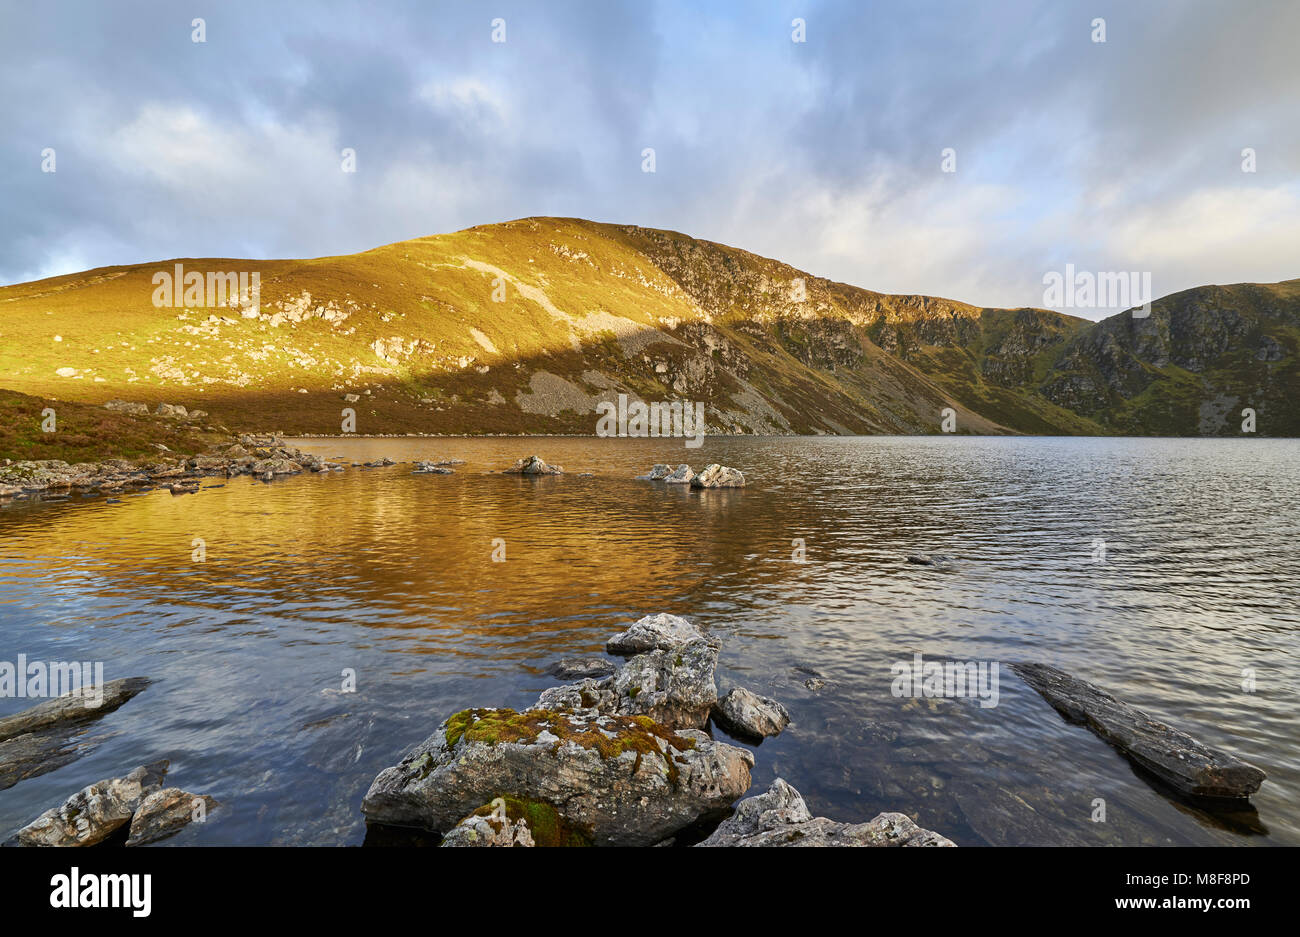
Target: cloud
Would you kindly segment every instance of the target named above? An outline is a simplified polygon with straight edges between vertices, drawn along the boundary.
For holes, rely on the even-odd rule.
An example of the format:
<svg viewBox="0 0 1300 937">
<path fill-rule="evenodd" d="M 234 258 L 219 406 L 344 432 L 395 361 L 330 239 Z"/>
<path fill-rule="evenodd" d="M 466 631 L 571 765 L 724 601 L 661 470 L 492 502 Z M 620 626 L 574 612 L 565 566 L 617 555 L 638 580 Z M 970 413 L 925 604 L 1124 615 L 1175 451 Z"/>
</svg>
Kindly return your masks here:
<svg viewBox="0 0 1300 937">
<path fill-rule="evenodd" d="M 982 305 L 1040 305 L 1043 273 L 1072 263 L 1081 270 L 1151 269 L 1159 293 L 1207 282 L 1294 278 L 1300 245 L 1300 124 L 1293 119 L 1300 6 L 1279 0 L 1232 6 L 1200 0 L 886 4 L 847 2 L 541 4 L 503 0 L 488 13 L 473 5 L 326 3 L 303 8 L 234 0 L 208 12 L 206 44 L 190 42 L 190 16 L 161 1 L 103 5 L 87 1 L 14 7 L 0 36 L 0 204 L 0 283 L 85 267 L 186 256 L 315 256 L 363 250 L 384 243 L 533 214 L 559 214 L 672 228 L 776 257 L 810 271 L 873 289 L 942 295 Z M 44 147 L 58 149 L 58 173 L 39 172 Z M 1241 173 L 1241 149 L 1257 151 L 1258 173 Z M 657 173 L 641 173 L 641 150 L 656 149 Z M 507 42 L 491 42 L 491 19 L 507 20 Z M 794 16 L 807 21 L 807 43 L 790 41 Z M 957 150 L 957 173 L 939 168 L 945 146 Z M 340 171 L 345 146 L 357 151 L 357 173 Z M 1107 42 L 1091 41 L 1095 17 L 1107 19 Z"/>
</svg>

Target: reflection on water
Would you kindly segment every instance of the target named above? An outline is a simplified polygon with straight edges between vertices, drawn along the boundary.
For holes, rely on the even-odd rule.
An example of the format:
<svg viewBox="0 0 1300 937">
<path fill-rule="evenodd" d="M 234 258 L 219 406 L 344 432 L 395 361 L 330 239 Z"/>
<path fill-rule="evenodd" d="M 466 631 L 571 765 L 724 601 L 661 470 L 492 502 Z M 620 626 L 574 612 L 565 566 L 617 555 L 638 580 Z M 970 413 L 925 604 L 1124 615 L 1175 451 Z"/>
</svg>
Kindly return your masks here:
<svg viewBox="0 0 1300 937">
<path fill-rule="evenodd" d="M 719 688 L 742 684 L 787 703 L 795 724 L 757 749 L 756 788 L 780 774 L 802 791 L 815 812 L 848 821 L 898 809 L 963 844 L 1300 843 L 1297 622 L 1300 444 L 1288 441 L 870 437 L 857 439 L 712 439 L 697 451 L 670 440 L 520 439 L 304 440 L 303 447 L 327 456 L 467 459 L 454 476 L 410 475 L 408 465 L 262 483 L 243 477 L 188 497 L 162 493 L 0 508 L 0 659 L 103 660 L 108 677 L 146 675 L 159 682 L 82 735 L 83 759 L 0 793 L 0 839 L 85 784 L 164 756 L 172 760 L 171 783 L 218 798 L 226 809 L 168 843 L 361 843 L 365 832 L 358 805 L 372 777 L 451 712 L 469 705 L 524 706 L 554 680 L 540 672 L 559 655 L 601 652 L 605 637 L 648 611 L 683 613 L 723 640 Z M 1066 723 L 1004 666 L 998 705 L 892 697 L 890 665 L 920 652 L 934 659 L 1052 662 L 1268 771 L 1253 814 L 1213 815 L 1162 795 L 1092 733 Z M 631 480 L 655 462 L 720 461 L 746 471 L 750 489 L 700 492 Z M 541 479 L 487 474 L 535 451 L 571 474 Z M 902 562 L 909 552 L 948 553 L 958 564 L 943 572 Z M 357 671 L 357 693 L 341 693 L 345 668 Z M 1256 670 L 1257 692 L 1241 692 L 1243 669 Z M 206 541 L 206 563 L 191 561 L 194 537 Z M 492 563 L 494 539 L 505 539 L 507 561 Z M 22 709 L 31 701 L 3 699 L 0 716 Z M 806 543 L 807 563 L 792 562 L 796 537 Z M 1095 798 L 1106 801 L 1106 822 L 1093 822 Z M 1094 562 L 1095 540 L 1104 540 L 1105 563 Z"/>
</svg>

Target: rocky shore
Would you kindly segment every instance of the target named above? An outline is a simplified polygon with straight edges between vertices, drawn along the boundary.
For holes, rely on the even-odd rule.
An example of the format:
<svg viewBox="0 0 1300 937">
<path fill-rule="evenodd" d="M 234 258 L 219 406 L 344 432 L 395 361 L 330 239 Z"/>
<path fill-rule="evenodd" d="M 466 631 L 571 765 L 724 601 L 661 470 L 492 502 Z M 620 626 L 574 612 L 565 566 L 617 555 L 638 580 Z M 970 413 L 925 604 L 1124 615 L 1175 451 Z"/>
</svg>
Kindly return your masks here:
<svg viewBox="0 0 1300 937">
<path fill-rule="evenodd" d="M 738 687 L 727 694 L 721 709 L 714 677 L 719 647 L 683 618 L 659 613 L 642 619 L 607 642 L 608 652 L 630 656 L 612 673 L 548 689 L 525 711 L 495 708 L 468 709 L 451 715 L 427 738 L 375 778 L 361 806 L 371 824 L 412 827 L 442 835 L 443 846 L 666 845 L 704 825 L 720 823 L 750 786 L 754 757 L 750 750 L 716 740 L 708 730 L 712 716 L 724 716 L 750 738 L 779 733 L 790 721 L 783 706 Z M 784 785 L 786 837 L 771 837 L 770 845 L 951 845 L 945 838 L 921 829 L 900 815 L 886 814 L 853 828 L 792 809 L 797 792 Z M 777 822 L 770 810 L 744 806 L 713 833 L 714 840 L 751 838 Z M 551 669 L 563 673 L 602 672 L 593 661 L 566 661 Z"/>
</svg>

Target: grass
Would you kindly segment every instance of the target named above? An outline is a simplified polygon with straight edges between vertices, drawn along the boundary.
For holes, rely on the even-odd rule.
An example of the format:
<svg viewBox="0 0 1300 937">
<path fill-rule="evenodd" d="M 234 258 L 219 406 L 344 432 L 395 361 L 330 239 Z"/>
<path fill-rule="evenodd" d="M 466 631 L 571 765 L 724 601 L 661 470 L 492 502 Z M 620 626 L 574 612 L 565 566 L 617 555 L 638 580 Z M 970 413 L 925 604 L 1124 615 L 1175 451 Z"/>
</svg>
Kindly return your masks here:
<svg viewBox="0 0 1300 937">
<path fill-rule="evenodd" d="M 108 458 L 134 458 L 159 454 L 155 444 L 164 444 L 173 452 L 191 455 L 201 451 L 212 443 L 227 438 L 222 434 L 206 433 L 180 421 L 149 417 L 135 417 L 92 405 L 31 396 L 0 389 L 0 457 L 15 460 L 60 460 L 70 463 L 99 461 Z M 44 432 L 43 426 L 49 425 L 47 410 L 53 410 L 53 432 Z"/>
</svg>

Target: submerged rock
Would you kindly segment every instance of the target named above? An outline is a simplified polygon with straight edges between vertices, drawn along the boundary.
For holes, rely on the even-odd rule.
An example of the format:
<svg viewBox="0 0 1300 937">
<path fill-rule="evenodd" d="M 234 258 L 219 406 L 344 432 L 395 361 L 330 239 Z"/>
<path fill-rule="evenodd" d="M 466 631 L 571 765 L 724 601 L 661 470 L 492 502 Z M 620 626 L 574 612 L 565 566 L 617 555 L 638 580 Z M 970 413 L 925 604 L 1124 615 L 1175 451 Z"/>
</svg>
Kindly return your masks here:
<svg viewBox="0 0 1300 937">
<path fill-rule="evenodd" d="M 666 729 L 647 717 L 606 716 L 580 712 L 532 711 L 521 713 L 508 709 L 477 709 L 456 713 L 398 764 L 379 773 L 363 800 L 362 811 L 373 822 L 447 832 L 478 808 L 498 797 L 554 810 L 555 821 L 571 839 L 594 845 L 652 845 L 724 810 L 749 787 L 753 757 L 745 750 L 713 741 L 703 731 Z"/>
<path fill-rule="evenodd" d="M 543 692 L 532 710 L 586 711 L 603 715 L 646 716 L 663 725 L 678 728 L 701 728 L 706 725 L 710 711 L 717 700 L 715 677 L 718 649 L 702 639 L 665 650 L 655 650 L 631 657 L 616 674 L 601 680 L 588 679 L 579 684 L 552 688 Z"/>
<path fill-rule="evenodd" d="M 488 805 L 463 819 L 446 834 L 439 845 L 445 847 L 532 847 L 536 844 L 531 834 L 525 815 L 512 820 L 505 798 L 498 797 Z"/>
<path fill-rule="evenodd" d="M 778 735 L 790 722 L 790 715 L 781 703 L 773 699 L 759 696 L 742 687 L 735 687 L 713 706 L 711 713 L 714 722 L 730 735 L 747 740 L 758 739 Z"/>
<path fill-rule="evenodd" d="M 526 459 L 517 460 L 511 468 L 504 470 L 504 474 L 543 475 L 556 475 L 563 474 L 563 469 L 558 466 L 552 466 L 534 454 Z"/>
<path fill-rule="evenodd" d="M 124 777 L 99 781 L 77 792 L 62 805 L 48 810 L 18 832 L 17 839 L 22 846 L 88 846 L 100 843 L 128 824 L 145 796 L 160 788 L 169 763 L 165 760 L 136 768 Z"/>
<path fill-rule="evenodd" d="M 1069 722 L 1084 725 L 1162 781 L 1185 795 L 1214 800 L 1245 800 L 1256 792 L 1266 777 L 1263 771 L 1229 753 L 1214 749 L 1118 700 L 1094 685 L 1048 665 L 1033 663 L 1016 663 L 1011 667 Z"/>
<path fill-rule="evenodd" d="M 419 461 L 411 474 L 452 474 L 453 470 L 440 463 L 431 461 Z"/>
<path fill-rule="evenodd" d="M 550 665 L 545 672 L 560 679 L 574 679 L 597 678 L 612 676 L 618 669 L 614 663 L 604 658 L 565 658 Z"/>
<path fill-rule="evenodd" d="M 610 653 L 623 655 L 639 653 L 655 649 L 670 649 L 704 638 L 703 634 L 685 618 L 665 613 L 656 613 L 640 619 L 625 631 L 608 639 L 605 649 Z"/>
<path fill-rule="evenodd" d="M 955 846 L 953 842 L 938 834 L 920 827 L 902 813 L 882 813 L 866 823 L 850 824 L 812 816 L 799 792 L 782 779 L 777 778 L 765 793 L 741 801 L 732 816 L 721 824 L 709 837 L 696 845 L 704 847 L 739 846 L 743 847 L 776 846 L 820 847 L 825 846 Z"/>
<path fill-rule="evenodd" d="M 196 813 L 203 818 L 220 804 L 208 795 L 195 795 L 174 787 L 154 791 L 146 795 L 140 802 L 131 818 L 128 838 L 125 845 L 134 846 L 155 842 L 173 835 L 196 819 Z M 201 801 L 201 814 L 198 805 Z"/>
<path fill-rule="evenodd" d="M 690 483 L 693 488 L 743 487 L 746 483 L 745 476 L 738 470 L 715 463 L 709 465 L 698 474 L 691 479 Z"/>
<path fill-rule="evenodd" d="M 665 464 L 655 464 L 652 468 L 650 472 L 644 475 L 636 476 L 636 480 L 644 480 L 655 481 L 662 480 L 668 477 L 673 471 L 672 466 Z"/>
<path fill-rule="evenodd" d="M 927 566 L 946 569 L 951 568 L 955 565 L 955 561 L 949 556 L 937 554 L 933 555 L 913 554 L 907 556 L 906 562 L 910 564 Z"/>
</svg>

